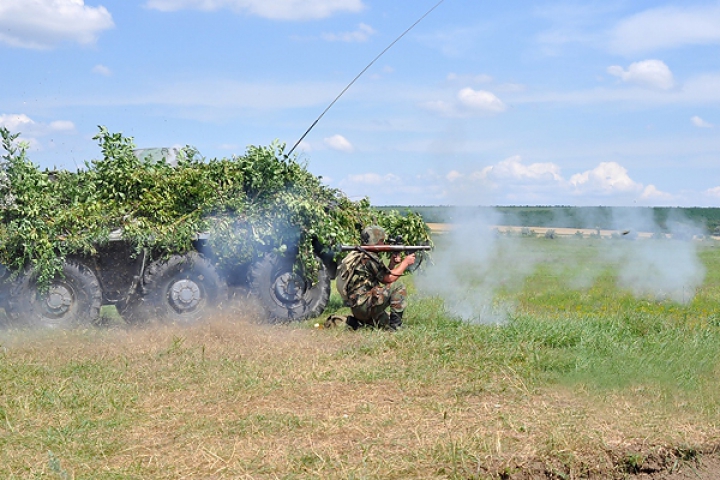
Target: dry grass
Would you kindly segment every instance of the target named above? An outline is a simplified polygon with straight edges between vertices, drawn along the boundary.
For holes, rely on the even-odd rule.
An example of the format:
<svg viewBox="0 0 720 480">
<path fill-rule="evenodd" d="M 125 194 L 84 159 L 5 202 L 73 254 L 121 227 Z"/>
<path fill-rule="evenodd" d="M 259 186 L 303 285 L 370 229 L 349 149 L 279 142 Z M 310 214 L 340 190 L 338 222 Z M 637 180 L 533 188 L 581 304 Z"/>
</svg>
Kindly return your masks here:
<svg viewBox="0 0 720 480">
<path fill-rule="evenodd" d="M 636 451 L 646 455 L 665 446 L 715 444 L 719 433 L 716 413 L 684 408 L 684 398 L 659 399 L 653 389 L 639 388 L 600 394 L 579 387 L 531 386 L 508 366 L 494 365 L 489 369 L 458 368 L 433 361 L 426 365 L 407 353 L 423 334 L 412 329 L 393 335 L 385 332 L 314 329 L 308 324 L 263 327 L 239 318 L 217 318 L 214 322 L 187 328 L 162 326 L 143 329 L 75 332 L 16 333 L 3 338 L 0 404 L 0 476 L 10 478 L 234 478 L 470 478 L 537 467 L 538 462 L 575 476 L 583 472 L 618 472 L 618 458 Z"/>
</svg>

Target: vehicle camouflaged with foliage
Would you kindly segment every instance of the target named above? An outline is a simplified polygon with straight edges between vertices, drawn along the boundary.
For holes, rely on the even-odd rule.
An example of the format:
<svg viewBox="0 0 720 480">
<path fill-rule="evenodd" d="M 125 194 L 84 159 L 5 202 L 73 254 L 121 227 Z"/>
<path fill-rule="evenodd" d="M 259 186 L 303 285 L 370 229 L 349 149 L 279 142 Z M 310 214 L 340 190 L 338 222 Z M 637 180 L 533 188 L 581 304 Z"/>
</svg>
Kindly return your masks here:
<svg viewBox="0 0 720 480">
<path fill-rule="evenodd" d="M 410 244 L 430 244 L 429 229 L 420 216 L 414 213 L 382 212 L 372 207 L 367 199 L 352 202 L 339 190 L 327 187 L 298 160 L 284 154 L 284 144 L 248 147 L 245 155 L 219 159 L 203 159 L 194 148 L 186 147 L 179 152 L 176 163 L 138 154 L 132 139 L 101 127 L 97 136 L 103 159 L 88 162 L 78 171 L 42 170 L 27 158 L 27 144 L 5 128 L 0 129 L 4 152 L 0 169 L 0 264 L 4 265 L 0 297 L 10 323 L 68 326 L 99 322 L 101 305 L 114 305 L 129 323 L 156 319 L 187 323 L 201 319 L 228 300 L 228 291 L 243 286 L 258 298 L 271 320 L 296 320 L 320 315 L 326 306 L 340 254 L 339 244 L 358 244 L 362 227 L 371 223 L 383 226 L 391 237 L 402 236 Z"/>
</svg>

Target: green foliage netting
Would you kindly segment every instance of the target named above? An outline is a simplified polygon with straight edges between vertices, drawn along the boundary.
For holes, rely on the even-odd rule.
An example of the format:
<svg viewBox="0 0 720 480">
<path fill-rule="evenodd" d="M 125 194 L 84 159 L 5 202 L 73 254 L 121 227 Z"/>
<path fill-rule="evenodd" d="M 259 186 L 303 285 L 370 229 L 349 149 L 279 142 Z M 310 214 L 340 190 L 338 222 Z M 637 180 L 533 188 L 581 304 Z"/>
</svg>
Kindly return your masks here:
<svg viewBox="0 0 720 480">
<path fill-rule="evenodd" d="M 98 246 L 108 242 L 112 231 L 118 231 L 139 251 L 148 247 L 157 255 L 188 252 L 198 232 L 209 233 L 209 243 L 219 267 L 247 263 L 268 252 L 297 254 L 300 267 L 312 277 L 318 270 L 313 245 L 357 244 L 361 227 L 375 222 L 386 228 L 391 236 L 401 235 L 408 244 L 430 243 L 429 229 L 418 214 L 380 211 L 371 207 L 368 200 L 350 201 L 341 191 L 325 186 L 298 161 L 284 155 L 284 145 L 276 143 L 266 147 L 250 146 L 244 156 L 206 160 L 190 147 L 183 148 L 175 167 L 164 160 L 136 158 L 133 140 L 101 127 L 97 139 L 104 158 L 85 163 L 85 168 L 78 171 L 42 171 L 26 157 L 27 144 L 17 142 L 18 135 L 1 128 L 4 152 L 0 173 L 0 263 L 15 271 L 32 265 L 40 283 L 47 282 L 59 272 L 66 255 L 79 253 L 94 254 Z"/>
</svg>

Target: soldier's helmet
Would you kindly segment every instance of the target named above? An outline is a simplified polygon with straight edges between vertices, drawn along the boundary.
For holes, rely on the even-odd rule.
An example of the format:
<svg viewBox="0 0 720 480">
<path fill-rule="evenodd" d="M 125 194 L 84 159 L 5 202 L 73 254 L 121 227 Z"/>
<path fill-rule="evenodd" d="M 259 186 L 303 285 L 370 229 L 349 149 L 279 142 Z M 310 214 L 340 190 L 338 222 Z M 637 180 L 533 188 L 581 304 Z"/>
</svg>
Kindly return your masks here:
<svg viewBox="0 0 720 480">
<path fill-rule="evenodd" d="M 364 228 L 361 234 L 361 240 L 363 245 L 378 245 L 385 241 L 386 237 L 386 233 L 384 229 L 379 226 L 375 225 Z"/>
</svg>

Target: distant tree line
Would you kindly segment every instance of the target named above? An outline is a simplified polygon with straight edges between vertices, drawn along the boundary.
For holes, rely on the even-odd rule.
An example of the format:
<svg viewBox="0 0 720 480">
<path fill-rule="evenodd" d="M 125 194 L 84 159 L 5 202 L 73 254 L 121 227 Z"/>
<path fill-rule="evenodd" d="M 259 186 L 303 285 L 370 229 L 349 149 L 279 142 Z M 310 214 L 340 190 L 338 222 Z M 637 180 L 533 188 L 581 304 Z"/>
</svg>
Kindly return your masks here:
<svg viewBox="0 0 720 480">
<path fill-rule="evenodd" d="M 622 228 L 624 224 L 642 219 L 647 222 L 651 221 L 660 231 L 669 232 L 683 226 L 701 228 L 707 233 L 720 234 L 720 208 L 684 207 L 612 207 L 598 206 L 592 207 L 560 206 L 448 206 L 388 206 L 376 207 L 382 210 L 396 210 L 402 212 L 413 212 L 419 214 L 427 223 L 445 223 L 476 219 L 490 219 L 497 224 L 532 227 L 544 227 L 584 229 L 591 228 L 607 229 Z"/>
</svg>

